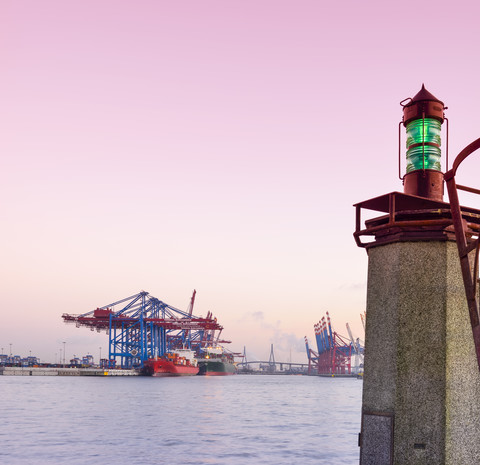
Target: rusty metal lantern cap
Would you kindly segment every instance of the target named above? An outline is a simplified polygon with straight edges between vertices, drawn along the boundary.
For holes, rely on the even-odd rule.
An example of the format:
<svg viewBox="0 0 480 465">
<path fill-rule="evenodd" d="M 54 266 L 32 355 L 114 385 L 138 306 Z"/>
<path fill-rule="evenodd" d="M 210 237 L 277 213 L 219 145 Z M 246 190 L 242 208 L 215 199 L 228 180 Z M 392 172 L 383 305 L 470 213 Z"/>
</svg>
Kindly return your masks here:
<svg viewBox="0 0 480 465">
<path fill-rule="evenodd" d="M 403 106 L 403 123 L 405 127 L 412 120 L 423 118 L 433 118 L 438 119 L 442 124 L 444 120 L 444 111 L 445 107 L 443 102 L 438 99 L 426 89 L 423 83 L 421 90 L 412 98 L 406 99 L 399 103 Z"/>
</svg>

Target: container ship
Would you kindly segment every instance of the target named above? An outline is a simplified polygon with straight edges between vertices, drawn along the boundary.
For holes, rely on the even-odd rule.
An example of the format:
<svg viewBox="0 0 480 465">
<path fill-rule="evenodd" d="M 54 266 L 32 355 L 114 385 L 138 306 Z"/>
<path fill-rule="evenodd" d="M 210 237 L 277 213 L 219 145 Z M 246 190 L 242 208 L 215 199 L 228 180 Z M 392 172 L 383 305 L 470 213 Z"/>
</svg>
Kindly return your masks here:
<svg viewBox="0 0 480 465">
<path fill-rule="evenodd" d="M 164 356 L 151 358 L 145 361 L 143 371 L 145 375 L 156 377 L 181 376 L 191 376 L 199 374 L 199 366 L 195 357 L 194 352 L 188 349 L 179 349 L 168 353 Z"/>
<path fill-rule="evenodd" d="M 199 369 L 199 375 L 214 376 L 223 376 L 236 374 L 236 368 L 234 361 L 233 354 L 226 353 L 222 347 L 210 347 L 205 349 L 205 354 L 204 358 L 197 358 Z"/>
</svg>

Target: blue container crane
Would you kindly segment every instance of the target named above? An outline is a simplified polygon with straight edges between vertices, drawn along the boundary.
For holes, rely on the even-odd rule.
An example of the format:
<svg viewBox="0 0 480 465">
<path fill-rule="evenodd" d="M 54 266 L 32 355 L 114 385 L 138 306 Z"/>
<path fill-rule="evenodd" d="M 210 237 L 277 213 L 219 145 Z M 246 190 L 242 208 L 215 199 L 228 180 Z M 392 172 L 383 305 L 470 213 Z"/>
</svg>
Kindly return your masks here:
<svg viewBox="0 0 480 465">
<path fill-rule="evenodd" d="M 78 327 L 83 326 L 99 332 L 104 329 L 109 336 L 109 356 L 110 366 L 115 365 L 119 360 L 121 368 L 141 368 L 146 359 L 157 356 L 163 356 L 170 351 L 180 348 L 188 348 L 198 352 L 213 341 L 216 330 L 220 332 L 223 328 L 209 311 L 206 318 L 193 315 L 193 306 L 196 290 L 193 294 L 189 309 L 185 312 L 151 296 L 148 292 L 142 291 L 136 294 L 80 315 L 63 314 L 62 317 L 66 323 L 74 323 Z"/>
</svg>

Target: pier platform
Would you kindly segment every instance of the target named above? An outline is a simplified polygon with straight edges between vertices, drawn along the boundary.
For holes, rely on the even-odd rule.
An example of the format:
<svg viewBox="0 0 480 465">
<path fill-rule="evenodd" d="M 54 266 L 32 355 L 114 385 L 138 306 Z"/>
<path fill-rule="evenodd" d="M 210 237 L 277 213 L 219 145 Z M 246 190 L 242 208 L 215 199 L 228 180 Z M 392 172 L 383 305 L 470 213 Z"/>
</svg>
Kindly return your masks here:
<svg viewBox="0 0 480 465">
<path fill-rule="evenodd" d="M 139 371 L 132 369 L 111 369 L 89 368 L 47 367 L 0 367 L 0 375 L 7 376 L 139 376 Z"/>
</svg>

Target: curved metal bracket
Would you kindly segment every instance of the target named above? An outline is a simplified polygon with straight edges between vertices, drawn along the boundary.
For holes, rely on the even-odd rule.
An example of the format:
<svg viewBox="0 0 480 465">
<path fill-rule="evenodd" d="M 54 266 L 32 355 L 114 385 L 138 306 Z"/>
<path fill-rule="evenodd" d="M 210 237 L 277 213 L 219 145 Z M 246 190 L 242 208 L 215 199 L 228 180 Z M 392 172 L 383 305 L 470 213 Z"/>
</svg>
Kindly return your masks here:
<svg viewBox="0 0 480 465">
<path fill-rule="evenodd" d="M 451 178 L 455 176 L 459 166 L 469 155 L 475 151 L 480 148 L 480 137 L 467 146 L 459 153 L 455 159 L 451 169 L 445 173 L 445 180 L 447 181 Z"/>
<path fill-rule="evenodd" d="M 480 321 L 476 283 L 477 283 L 480 242 L 479 237 L 474 240 L 468 237 L 463 218 L 458 196 L 458 189 L 465 190 L 474 193 L 480 193 L 479 190 L 457 185 L 455 181 L 455 175 L 461 163 L 471 154 L 475 151 L 480 148 L 480 138 L 471 143 L 460 152 L 455 159 L 451 169 L 445 173 L 445 179 L 447 186 L 452 218 L 460 261 L 463 280 L 466 294 L 478 365 L 480 371 Z M 469 253 L 475 249 L 475 256 L 473 266 L 473 275 L 471 264 L 469 258 Z"/>
</svg>

